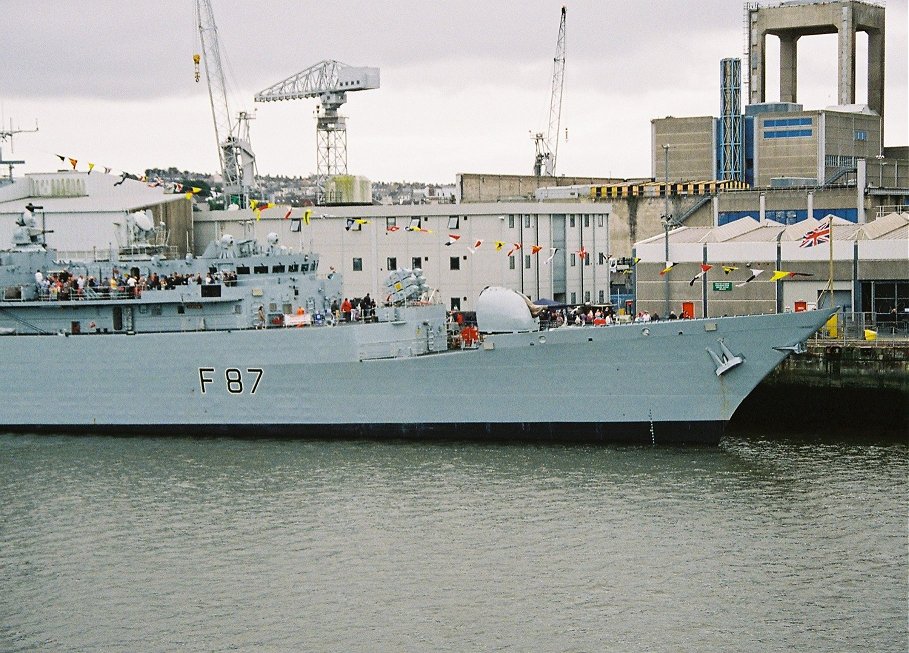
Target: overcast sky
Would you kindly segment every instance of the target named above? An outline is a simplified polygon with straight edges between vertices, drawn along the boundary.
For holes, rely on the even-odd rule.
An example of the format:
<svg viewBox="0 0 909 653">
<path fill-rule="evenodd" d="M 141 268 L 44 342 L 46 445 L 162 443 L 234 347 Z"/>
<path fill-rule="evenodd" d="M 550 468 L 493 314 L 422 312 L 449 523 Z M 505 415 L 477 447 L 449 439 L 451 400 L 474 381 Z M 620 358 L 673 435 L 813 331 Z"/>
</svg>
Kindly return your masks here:
<svg viewBox="0 0 909 653">
<path fill-rule="evenodd" d="M 251 137 L 261 174 L 307 175 L 316 171 L 314 99 L 254 105 L 251 97 L 258 91 L 325 59 L 381 68 L 381 89 L 351 93 L 341 112 L 348 117 L 348 171 L 378 181 L 400 180 L 453 183 L 458 172 L 530 174 L 535 153 L 530 133 L 546 129 L 560 5 L 567 4 L 567 59 L 557 174 L 630 177 L 650 175 L 650 120 L 657 117 L 719 114 L 719 60 L 743 55 L 743 4 L 736 0 L 641 0 L 403 1 L 213 0 L 232 112 L 257 109 Z M 0 69 L 0 101 L 5 127 L 40 128 L 39 133 L 17 135 L 11 157 L 9 143 L 3 144 L 3 157 L 28 160 L 15 174 L 58 169 L 57 153 L 115 169 L 140 172 L 151 166 L 217 172 L 218 160 L 205 76 L 194 82 L 192 54 L 201 51 L 193 0 L 163 0 L 141 3 L 118 0 L 2 0 L 4 64 Z M 886 146 L 909 144 L 907 77 L 907 0 L 887 1 Z M 799 43 L 799 100 L 809 110 L 836 104 L 836 35 L 805 37 Z M 776 39 L 768 38 L 768 100 L 778 99 Z M 858 35 L 857 101 L 866 100 L 866 37 Z"/>
</svg>

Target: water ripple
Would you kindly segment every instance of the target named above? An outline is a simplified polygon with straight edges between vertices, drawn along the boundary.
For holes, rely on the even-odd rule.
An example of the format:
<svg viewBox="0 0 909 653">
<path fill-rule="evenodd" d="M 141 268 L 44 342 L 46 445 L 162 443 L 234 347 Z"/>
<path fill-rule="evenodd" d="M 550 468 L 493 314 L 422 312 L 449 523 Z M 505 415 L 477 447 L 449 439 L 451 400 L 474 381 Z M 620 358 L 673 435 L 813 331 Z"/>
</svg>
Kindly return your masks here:
<svg viewBox="0 0 909 653">
<path fill-rule="evenodd" d="M 907 573 L 909 566 L 906 545 L 908 447 L 904 444 L 790 441 L 783 438 L 729 438 L 718 448 L 683 449 L 245 440 L 39 437 L 0 435 L 0 651 L 337 650 L 413 651 L 786 650 L 906 651 Z"/>
</svg>

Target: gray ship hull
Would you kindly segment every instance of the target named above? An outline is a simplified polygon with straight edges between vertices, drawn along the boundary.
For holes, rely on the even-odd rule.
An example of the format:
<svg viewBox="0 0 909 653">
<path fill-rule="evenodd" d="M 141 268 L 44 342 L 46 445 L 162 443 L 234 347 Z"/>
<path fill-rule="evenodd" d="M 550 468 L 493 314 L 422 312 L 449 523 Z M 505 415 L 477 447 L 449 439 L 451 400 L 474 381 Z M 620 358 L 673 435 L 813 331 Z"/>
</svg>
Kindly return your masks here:
<svg viewBox="0 0 909 653">
<path fill-rule="evenodd" d="M 480 348 L 424 354 L 426 337 L 416 312 L 405 321 L 318 328 L 53 336 L 0 336 L 6 390 L 0 408 L 0 430 L 173 435 L 232 435 L 254 437 L 420 437 L 669 443 L 717 443 L 736 408 L 764 377 L 823 324 L 831 313 L 817 312 L 674 321 L 601 327 L 564 327 L 548 331 L 487 335 Z"/>
</svg>

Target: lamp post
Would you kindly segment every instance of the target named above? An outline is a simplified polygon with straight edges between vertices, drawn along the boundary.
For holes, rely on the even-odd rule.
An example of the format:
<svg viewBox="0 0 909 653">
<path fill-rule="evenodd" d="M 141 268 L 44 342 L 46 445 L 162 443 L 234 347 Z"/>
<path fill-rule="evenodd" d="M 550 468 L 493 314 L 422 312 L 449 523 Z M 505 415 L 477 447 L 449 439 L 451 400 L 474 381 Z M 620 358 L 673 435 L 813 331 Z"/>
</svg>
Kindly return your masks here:
<svg viewBox="0 0 909 653">
<path fill-rule="evenodd" d="M 660 217 L 664 227 L 664 238 L 665 260 L 667 266 L 669 262 L 669 243 L 668 236 L 671 219 L 669 211 L 669 173 L 668 160 L 669 144 L 663 144 L 664 156 L 664 177 L 665 181 L 664 204 L 664 214 Z M 664 284 L 665 296 L 663 316 L 668 316 L 670 309 L 670 289 L 668 273 L 664 275 Z"/>
<path fill-rule="evenodd" d="M 879 167 L 879 188 L 883 188 L 883 169 L 885 164 L 884 161 L 884 157 L 881 153 L 875 157 L 878 161 Z"/>
</svg>

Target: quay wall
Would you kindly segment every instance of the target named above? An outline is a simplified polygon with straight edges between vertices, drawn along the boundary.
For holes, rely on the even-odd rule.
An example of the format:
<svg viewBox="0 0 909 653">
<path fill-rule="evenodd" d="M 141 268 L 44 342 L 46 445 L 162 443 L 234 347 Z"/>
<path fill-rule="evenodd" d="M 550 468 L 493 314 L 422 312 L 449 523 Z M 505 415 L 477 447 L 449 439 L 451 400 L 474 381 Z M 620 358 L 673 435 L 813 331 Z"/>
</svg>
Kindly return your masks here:
<svg viewBox="0 0 909 653">
<path fill-rule="evenodd" d="M 819 340 L 808 344 L 808 353 L 790 357 L 765 379 L 736 411 L 730 426 L 731 430 L 761 431 L 769 434 L 782 430 L 792 432 L 816 432 L 823 431 L 861 436 L 907 438 L 909 433 L 909 340 L 843 342 Z"/>
</svg>

